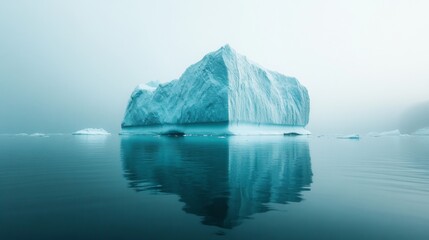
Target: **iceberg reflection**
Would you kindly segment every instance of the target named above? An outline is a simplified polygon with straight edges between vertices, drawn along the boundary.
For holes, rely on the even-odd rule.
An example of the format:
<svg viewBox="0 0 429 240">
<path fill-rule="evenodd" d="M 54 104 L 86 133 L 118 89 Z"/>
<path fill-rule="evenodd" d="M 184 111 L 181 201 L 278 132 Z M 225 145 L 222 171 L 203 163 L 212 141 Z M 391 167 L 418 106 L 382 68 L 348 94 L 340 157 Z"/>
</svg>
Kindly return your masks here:
<svg viewBox="0 0 429 240">
<path fill-rule="evenodd" d="M 311 161 L 308 143 L 306 137 L 232 137 L 226 138 L 204 137 L 187 137 L 183 138 L 136 136 L 123 136 L 121 140 L 121 156 L 126 177 L 129 182 L 129 187 L 138 191 L 146 191 L 176 194 L 185 205 L 183 211 L 203 217 L 202 224 L 212 225 L 224 228 L 232 228 L 238 225 L 245 219 L 256 213 L 261 213 L 269 210 L 268 203 L 276 203 L 285 204 L 289 202 L 299 202 L 303 200 L 301 192 L 309 189 L 312 179 Z"/>
</svg>

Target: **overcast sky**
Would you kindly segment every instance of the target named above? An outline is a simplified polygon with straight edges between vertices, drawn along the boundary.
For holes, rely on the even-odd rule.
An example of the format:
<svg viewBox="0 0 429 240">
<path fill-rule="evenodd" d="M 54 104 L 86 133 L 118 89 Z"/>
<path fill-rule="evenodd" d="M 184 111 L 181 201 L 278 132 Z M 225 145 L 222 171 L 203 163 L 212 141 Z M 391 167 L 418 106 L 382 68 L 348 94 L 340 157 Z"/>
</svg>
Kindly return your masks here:
<svg viewBox="0 0 429 240">
<path fill-rule="evenodd" d="M 362 1 L 284 1 L 251 1 L 247 0 L 237 1 L 143 1 L 37 0 L 2 0 L 0 4 L 0 133 L 31 132 L 71 132 L 88 127 L 102 127 L 112 132 L 118 132 L 130 93 L 137 84 L 154 80 L 167 81 L 178 78 L 189 65 L 199 60 L 206 54 L 228 43 L 239 52 L 263 66 L 297 78 L 308 88 L 311 100 L 311 116 L 308 128 L 315 133 L 345 133 L 388 130 L 397 127 L 399 115 L 409 107 L 429 99 L 429 0 L 382 1 L 372 0 Z"/>
</svg>

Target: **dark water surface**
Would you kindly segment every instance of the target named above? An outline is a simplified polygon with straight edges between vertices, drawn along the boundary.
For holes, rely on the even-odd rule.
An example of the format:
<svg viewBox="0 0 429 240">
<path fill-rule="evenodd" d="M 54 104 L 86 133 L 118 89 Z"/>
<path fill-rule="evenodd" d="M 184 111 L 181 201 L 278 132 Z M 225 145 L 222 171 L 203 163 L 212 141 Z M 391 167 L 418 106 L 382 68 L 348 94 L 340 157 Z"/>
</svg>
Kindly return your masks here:
<svg viewBox="0 0 429 240">
<path fill-rule="evenodd" d="M 50 137 L 0 136 L 0 240 L 19 239 L 386 239 L 429 239 L 429 137 L 400 137 L 364 138 L 359 141 L 309 137 L 184 137 L 112 136 L 63 136 Z"/>
</svg>

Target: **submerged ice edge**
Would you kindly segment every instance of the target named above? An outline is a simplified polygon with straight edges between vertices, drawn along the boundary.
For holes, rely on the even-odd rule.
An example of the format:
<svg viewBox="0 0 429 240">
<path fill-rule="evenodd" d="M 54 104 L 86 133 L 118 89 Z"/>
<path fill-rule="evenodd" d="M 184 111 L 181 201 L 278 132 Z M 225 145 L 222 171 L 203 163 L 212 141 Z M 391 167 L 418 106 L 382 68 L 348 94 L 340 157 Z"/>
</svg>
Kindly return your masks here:
<svg viewBox="0 0 429 240">
<path fill-rule="evenodd" d="M 312 133 L 303 127 L 277 125 L 247 124 L 233 124 L 223 123 L 221 124 L 190 124 L 182 125 L 178 124 L 160 125 L 149 126 L 129 127 L 122 128 L 120 135 L 170 135 L 185 136 L 198 135 L 202 136 L 207 135 L 224 136 L 233 135 L 286 135 L 290 136 L 297 135 L 309 135 Z"/>
</svg>

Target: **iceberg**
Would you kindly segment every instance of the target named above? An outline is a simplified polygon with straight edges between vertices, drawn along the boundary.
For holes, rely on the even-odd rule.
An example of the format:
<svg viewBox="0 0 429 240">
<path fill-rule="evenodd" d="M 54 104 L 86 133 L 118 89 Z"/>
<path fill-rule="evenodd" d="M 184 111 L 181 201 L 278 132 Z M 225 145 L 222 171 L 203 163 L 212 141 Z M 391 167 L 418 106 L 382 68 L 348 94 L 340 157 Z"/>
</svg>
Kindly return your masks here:
<svg viewBox="0 0 429 240">
<path fill-rule="evenodd" d="M 423 128 L 416 130 L 418 131 L 413 132 L 413 135 L 429 135 L 429 127 L 425 127 L 427 128 Z"/>
<path fill-rule="evenodd" d="M 43 133 L 34 133 L 27 136 L 36 137 L 49 137 L 49 136 Z M 20 136 L 24 136 L 26 135 L 22 135 Z"/>
<path fill-rule="evenodd" d="M 374 137 L 392 136 L 401 136 L 401 132 L 397 129 L 395 130 L 388 131 L 382 132 L 372 132 L 368 133 L 369 136 Z"/>
<path fill-rule="evenodd" d="M 187 68 L 180 78 L 167 83 L 152 82 L 137 86 L 131 95 L 122 124 L 122 134 L 151 134 L 210 135 L 256 135 L 293 133 L 302 134 L 311 134 L 304 128 L 308 123 L 309 119 L 310 101 L 307 89 L 296 79 L 267 69 L 249 60 L 244 56 L 239 54 L 227 44 L 218 50 L 207 54 L 203 59 Z"/>
<path fill-rule="evenodd" d="M 336 138 L 341 139 L 353 139 L 357 140 L 361 138 L 360 137 L 358 134 L 350 134 L 352 135 L 339 136 Z"/>
<path fill-rule="evenodd" d="M 105 130 L 101 128 L 88 128 L 84 129 L 74 132 L 73 135 L 110 135 L 110 133 Z"/>
</svg>

